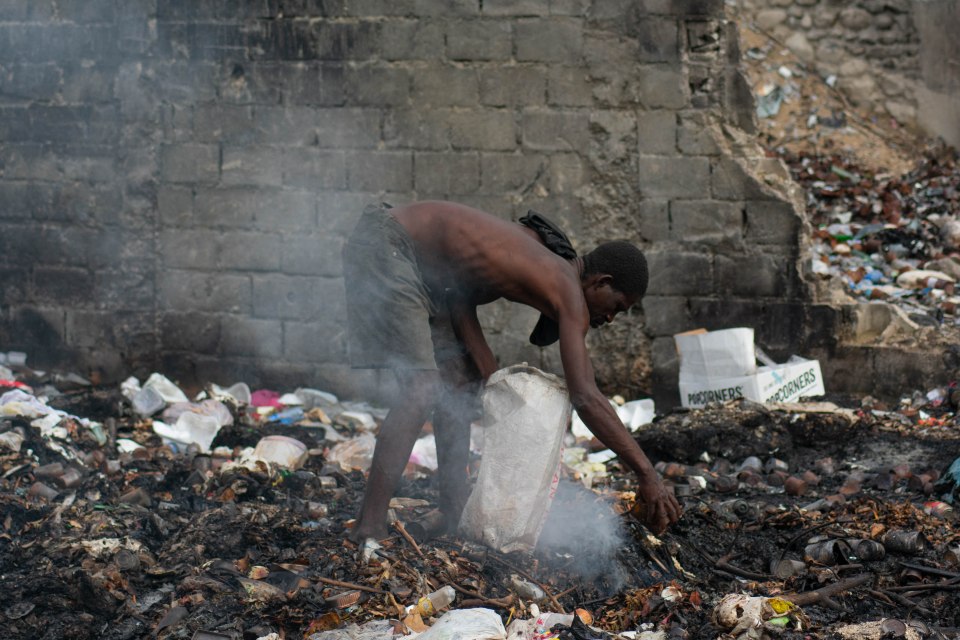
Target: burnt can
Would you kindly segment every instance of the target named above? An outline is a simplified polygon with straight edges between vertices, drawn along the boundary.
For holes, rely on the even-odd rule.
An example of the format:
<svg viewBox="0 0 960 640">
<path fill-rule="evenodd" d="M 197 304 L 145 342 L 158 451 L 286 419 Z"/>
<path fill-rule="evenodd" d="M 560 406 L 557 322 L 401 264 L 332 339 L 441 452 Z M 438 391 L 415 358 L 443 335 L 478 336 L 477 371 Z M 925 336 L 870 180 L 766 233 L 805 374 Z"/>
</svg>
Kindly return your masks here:
<svg viewBox="0 0 960 640">
<path fill-rule="evenodd" d="M 858 539 L 850 538 L 847 542 L 853 553 L 854 558 L 861 561 L 871 561 L 880 560 L 885 557 L 886 551 L 883 545 L 876 541 L 865 539 Z"/>
<path fill-rule="evenodd" d="M 923 535 L 919 531 L 897 530 L 887 532 L 882 538 L 881 541 L 887 551 L 915 555 L 923 552 L 926 547 L 926 541 Z"/>
</svg>

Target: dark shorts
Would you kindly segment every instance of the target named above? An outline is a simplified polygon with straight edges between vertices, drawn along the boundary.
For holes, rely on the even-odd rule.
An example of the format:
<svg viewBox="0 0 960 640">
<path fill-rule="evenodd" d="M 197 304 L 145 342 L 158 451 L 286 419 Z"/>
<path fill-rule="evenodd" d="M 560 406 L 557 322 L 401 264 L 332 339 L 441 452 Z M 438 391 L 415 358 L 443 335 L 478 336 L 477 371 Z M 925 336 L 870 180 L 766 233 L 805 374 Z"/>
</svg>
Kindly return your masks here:
<svg viewBox="0 0 960 640">
<path fill-rule="evenodd" d="M 349 356 L 352 367 L 435 370 L 441 364 L 465 356 L 467 350 L 456 338 L 442 299 L 438 302 L 423 281 L 412 242 L 404 229 L 394 218 L 386 205 L 371 205 L 366 208 L 343 250 L 343 259 L 349 333 Z"/>
</svg>

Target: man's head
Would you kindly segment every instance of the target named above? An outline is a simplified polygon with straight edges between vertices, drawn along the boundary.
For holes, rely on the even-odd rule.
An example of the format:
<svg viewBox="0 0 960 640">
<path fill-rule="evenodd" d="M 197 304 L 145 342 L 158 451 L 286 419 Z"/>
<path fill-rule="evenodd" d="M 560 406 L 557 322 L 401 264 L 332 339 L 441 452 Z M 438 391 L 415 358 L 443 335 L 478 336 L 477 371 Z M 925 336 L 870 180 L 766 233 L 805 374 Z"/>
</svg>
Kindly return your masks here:
<svg viewBox="0 0 960 640">
<path fill-rule="evenodd" d="M 585 298 L 589 309 L 591 326 L 596 327 L 612 321 L 617 314 L 627 309 L 641 299 L 646 291 L 648 283 L 648 273 L 646 260 L 641 250 L 627 241 L 613 241 L 600 245 L 583 257 L 583 271 L 581 278 Z"/>
</svg>

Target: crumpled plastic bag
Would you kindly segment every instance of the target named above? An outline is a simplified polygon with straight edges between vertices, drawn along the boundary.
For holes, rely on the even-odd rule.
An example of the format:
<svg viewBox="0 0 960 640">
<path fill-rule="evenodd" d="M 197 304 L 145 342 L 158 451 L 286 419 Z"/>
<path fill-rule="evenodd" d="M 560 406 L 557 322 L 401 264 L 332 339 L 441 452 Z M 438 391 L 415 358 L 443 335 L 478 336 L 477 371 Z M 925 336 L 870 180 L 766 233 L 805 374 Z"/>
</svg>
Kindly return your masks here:
<svg viewBox="0 0 960 640">
<path fill-rule="evenodd" d="M 355 438 L 335 445 L 329 452 L 326 458 L 328 463 L 337 464 L 346 472 L 356 469 L 367 472 L 370 468 L 376 443 L 376 437 L 370 432 L 361 434 Z"/>
<path fill-rule="evenodd" d="M 481 608 L 451 610 L 442 615 L 433 626 L 423 633 L 405 637 L 420 640 L 506 640 L 506 632 L 499 614 L 491 609 Z"/>
</svg>

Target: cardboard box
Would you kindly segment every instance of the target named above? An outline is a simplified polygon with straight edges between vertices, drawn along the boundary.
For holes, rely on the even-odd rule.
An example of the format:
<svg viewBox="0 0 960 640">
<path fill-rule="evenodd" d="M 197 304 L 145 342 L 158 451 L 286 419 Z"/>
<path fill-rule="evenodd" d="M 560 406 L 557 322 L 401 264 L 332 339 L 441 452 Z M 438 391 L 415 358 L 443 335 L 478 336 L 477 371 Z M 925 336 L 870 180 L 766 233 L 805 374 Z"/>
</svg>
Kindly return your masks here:
<svg viewBox="0 0 960 640">
<path fill-rule="evenodd" d="M 825 391 L 820 365 L 817 360 L 808 360 L 796 359 L 793 362 L 776 367 L 759 367 L 754 374 L 724 378 L 681 378 L 679 385 L 682 406 L 690 408 L 702 407 L 711 402 L 724 402 L 740 398 L 744 398 L 759 402 L 791 402 L 803 397 L 821 396 Z"/>
<path fill-rule="evenodd" d="M 701 330 L 674 335 L 675 341 L 680 357 L 680 375 L 679 384 L 682 407 L 700 407 L 713 402 L 724 402 L 740 398 L 761 402 L 790 402 L 802 397 L 822 395 L 825 391 L 819 361 L 793 357 L 787 364 L 757 367 L 753 330 L 747 327 L 708 332 Z"/>
</svg>

